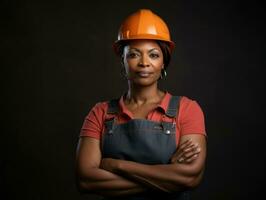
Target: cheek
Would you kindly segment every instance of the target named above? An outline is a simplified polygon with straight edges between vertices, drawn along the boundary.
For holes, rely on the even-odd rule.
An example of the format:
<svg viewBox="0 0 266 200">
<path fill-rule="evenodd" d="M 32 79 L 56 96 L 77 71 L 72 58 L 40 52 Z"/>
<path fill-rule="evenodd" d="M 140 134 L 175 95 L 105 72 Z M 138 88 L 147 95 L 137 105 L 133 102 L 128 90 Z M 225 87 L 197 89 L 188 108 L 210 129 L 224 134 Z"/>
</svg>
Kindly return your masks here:
<svg viewBox="0 0 266 200">
<path fill-rule="evenodd" d="M 163 61 L 161 60 L 157 60 L 159 61 L 154 61 L 153 64 L 154 68 L 158 71 L 161 71 L 163 65 Z"/>
<path fill-rule="evenodd" d="M 138 63 L 136 59 L 129 59 L 131 60 L 126 60 L 124 63 L 125 67 L 127 72 L 132 71 L 135 69 Z"/>
</svg>

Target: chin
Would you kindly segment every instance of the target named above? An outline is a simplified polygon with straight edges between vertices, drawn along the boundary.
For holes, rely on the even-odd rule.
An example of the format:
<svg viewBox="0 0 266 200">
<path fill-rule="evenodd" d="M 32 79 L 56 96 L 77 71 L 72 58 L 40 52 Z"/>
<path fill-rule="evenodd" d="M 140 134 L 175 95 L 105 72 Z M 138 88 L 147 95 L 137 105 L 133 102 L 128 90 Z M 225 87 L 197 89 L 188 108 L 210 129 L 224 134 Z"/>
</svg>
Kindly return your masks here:
<svg viewBox="0 0 266 200">
<path fill-rule="evenodd" d="M 144 79 L 138 79 L 136 80 L 132 80 L 131 82 L 135 85 L 146 87 L 146 86 L 150 86 L 158 82 L 156 81 L 158 80 Z"/>
</svg>

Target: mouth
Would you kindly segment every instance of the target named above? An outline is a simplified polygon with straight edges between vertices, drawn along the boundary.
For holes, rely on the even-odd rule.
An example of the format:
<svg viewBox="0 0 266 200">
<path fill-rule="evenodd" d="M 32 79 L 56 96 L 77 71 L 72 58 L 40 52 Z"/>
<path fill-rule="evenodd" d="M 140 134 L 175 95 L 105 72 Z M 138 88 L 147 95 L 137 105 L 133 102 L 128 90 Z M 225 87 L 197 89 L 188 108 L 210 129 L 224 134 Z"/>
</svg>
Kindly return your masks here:
<svg viewBox="0 0 266 200">
<path fill-rule="evenodd" d="M 147 72 L 143 71 L 141 72 L 137 72 L 137 75 L 142 78 L 146 78 L 150 76 L 152 73 L 151 72 Z"/>
</svg>

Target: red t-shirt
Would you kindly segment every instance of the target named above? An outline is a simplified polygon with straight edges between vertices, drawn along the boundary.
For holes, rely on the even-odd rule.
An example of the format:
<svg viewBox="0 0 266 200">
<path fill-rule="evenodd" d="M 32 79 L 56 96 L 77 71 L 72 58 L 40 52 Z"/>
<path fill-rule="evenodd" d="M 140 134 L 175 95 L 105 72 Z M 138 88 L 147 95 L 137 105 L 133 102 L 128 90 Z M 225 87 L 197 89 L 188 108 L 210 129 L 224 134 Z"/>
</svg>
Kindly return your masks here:
<svg viewBox="0 0 266 200">
<path fill-rule="evenodd" d="M 179 112 L 176 121 L 176 143 L 178 144 L 181 136 L 187 134 L 199 134 L 206 135 L 204 117 L 202 110 L 196 101 L 188 98 L 189 97 L 182 96 L 180 102 Z M 106 101 L 104 102 L 99 102 L 93 107 L 85 118 L 83 125 L 81 129 L 80 136 L 87 136 L 95 138 L 100 139 L 105 130 L 104 121 L 113 117 L 113 114 L 107 114 L 108 106 L 108 102 Z M 167 111 L 168 104 L 172 95 L 167 92 L 157 108 L 150 112 L 147 117 L 147 120 L 150 120 L 160 122 L 162 121 L 171 122 L 173 121 L 173 119 L 163 114 Z M 121 111 L 117 117 L 117 124 L 125 123 L 132 119 L 133 119 L 133 115 L 126 107 L 124 103 L 123 97 L 122 95 L 119 101 L 119 106 Z M 156 109 L 160 107 L 162 109 Z"/>
</svg>

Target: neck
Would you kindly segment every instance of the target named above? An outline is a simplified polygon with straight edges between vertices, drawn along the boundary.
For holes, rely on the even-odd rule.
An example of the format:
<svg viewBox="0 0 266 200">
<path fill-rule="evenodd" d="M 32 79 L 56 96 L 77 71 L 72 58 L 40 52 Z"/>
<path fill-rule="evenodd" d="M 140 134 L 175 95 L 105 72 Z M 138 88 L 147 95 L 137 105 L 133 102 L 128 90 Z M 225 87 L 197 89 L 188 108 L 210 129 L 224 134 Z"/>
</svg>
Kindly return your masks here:
<svg viewBox="0 0 266 200">
<path fill-rule="evenodd" d="M 138 105 L 141 105 L 147 103 L 155 103 L 160 101 L 163 94 L 163 92 L 158 89 L 157 83 L 150 86 L 145 87 L 132 84 L 129 81 L 129 88 L 126 96 L 126 100 L 130 103 L 134 103 Z"/>
</svg>

